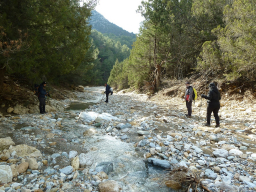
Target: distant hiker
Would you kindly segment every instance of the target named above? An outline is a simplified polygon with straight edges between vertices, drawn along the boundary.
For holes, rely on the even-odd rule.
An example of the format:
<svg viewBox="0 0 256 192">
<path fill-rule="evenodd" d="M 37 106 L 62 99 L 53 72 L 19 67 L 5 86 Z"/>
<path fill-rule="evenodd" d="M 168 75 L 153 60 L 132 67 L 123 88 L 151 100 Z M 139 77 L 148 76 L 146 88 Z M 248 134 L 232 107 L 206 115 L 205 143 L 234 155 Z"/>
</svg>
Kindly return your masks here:
<svg viewBox="0 0 256 192">
<path fill-rule="evenodd" d="M 192 109 L 193 93 L 193 88 L 190 84 L 190 82 L 186 82 L 186 90 L 185 95 L 186 105 L 188 112 L 189 113 L 185 115 L 189 118 L 190 118 L 192 113 Z"/>
<path fill-rule="evenodd" d="M 206 99 L 208 100 L 207 103 L 208 103 L 207 108 L 207 124 L 206 122 L 205 126 L 210 126 L 211 114 L 213 111 L 215 117 L 216 125 L 215 127 L 219 127 L 220 125 L 219 119 L 218 112 L 220 108 L 220 104 L 219 100 L 221 100 L 221 97 L 219 92 L 215 84 L 216 83 L 210 83 L 209 86 L 209 91 L 207 96 L 203 94 L 202 93 L 201 97 Z"/>
<path fill-rule="evenodd" d="M 111 87 L 107 84 L 105 84 L 106 90 L 105 89 L 106 97 L 106 101 L 104 102 L 108 103 L 108 98 L 110 92 L 111 94 L 111 89 L 110 91 Z"/>
<path fill-rule="evenodd" d="M 39 103 L 40 101 L 39 105 L 40 113 L 42 114 L 46 113 L 45 110 L 45 105 L 46 95 L 48 94 L 45 89 L 46 85 L 46 82 L 42 82 L 39 87 L 38 89 L 38 93 Z"/>
</svg>

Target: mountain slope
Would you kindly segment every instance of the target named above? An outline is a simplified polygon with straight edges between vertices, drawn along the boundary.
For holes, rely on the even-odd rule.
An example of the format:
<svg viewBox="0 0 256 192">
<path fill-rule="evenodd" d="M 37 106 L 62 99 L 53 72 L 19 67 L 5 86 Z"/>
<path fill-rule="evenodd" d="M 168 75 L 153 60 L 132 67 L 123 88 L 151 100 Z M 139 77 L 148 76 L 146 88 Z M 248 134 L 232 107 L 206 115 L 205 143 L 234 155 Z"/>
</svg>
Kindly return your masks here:
<svg viewBox="0 0 256 192">
<path fill-rule="evenodd" d="M 105 17 L 96 11 L 94 9 L 92 12 L 92 17 L 91 15 L 90 21 L 89 21 L 92 26 L 92 29 L 94 29 L 104 34 L 113 34 L 117 36 L 126 36 L 134 38 L 136 38 L 136 35 L 133 33 L 131 33 L 114 24 L 110 22 L 107 19 L 103 18 Z"/>
</svg>

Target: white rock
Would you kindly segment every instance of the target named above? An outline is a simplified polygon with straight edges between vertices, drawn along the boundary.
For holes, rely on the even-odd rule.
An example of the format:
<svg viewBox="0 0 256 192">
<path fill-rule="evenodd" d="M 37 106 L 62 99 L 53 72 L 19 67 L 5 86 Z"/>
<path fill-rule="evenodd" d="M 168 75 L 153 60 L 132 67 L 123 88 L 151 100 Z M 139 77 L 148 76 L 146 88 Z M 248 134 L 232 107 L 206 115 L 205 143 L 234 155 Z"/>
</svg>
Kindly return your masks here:
<svg viewBox="0 0 256 192">
<path fill-rule="evenodd" d="M 228 155 L 228 151 L 224 149 L 220 149 L 213 151 L 213 154 L 217 157 L 227 157 Z"/>
<path fill-rule="evenodd" d="M 229 151 L 229 155 L 235 156 L 239 156 L 243 154 L 243 152 L 237 149 L 232 149 Z"/>
<path fill-rule="evenodd" d="M 12 178 L 13 178 L 11 167 L 7 165 L 0 165 L 0 183 L 7 183 L 12 182 Z"/>
<path fill-rule="evenodd" d="M 69 153 L 69 157 L 70 159 L 76 157 L 78 153 L 77 151 L 70 151 Z"/>
</svg>

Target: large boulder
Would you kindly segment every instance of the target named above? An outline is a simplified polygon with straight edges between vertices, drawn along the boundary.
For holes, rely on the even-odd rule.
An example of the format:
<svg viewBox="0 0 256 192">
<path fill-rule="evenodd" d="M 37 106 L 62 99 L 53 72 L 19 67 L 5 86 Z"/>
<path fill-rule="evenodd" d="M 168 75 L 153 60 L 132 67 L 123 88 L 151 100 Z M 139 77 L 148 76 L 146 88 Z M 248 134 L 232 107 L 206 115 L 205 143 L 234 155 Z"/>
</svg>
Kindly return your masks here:
<svg viewBox="0 0 256 192">
<path fill-rule="evenodd" d="M 15 144 L 10 137 L 5 137 L 7 138 L 0 138 L 0 152 L 4 150 L 4 149 L 8 149 L 11 145 L 15 145 Z"/>
</svg>

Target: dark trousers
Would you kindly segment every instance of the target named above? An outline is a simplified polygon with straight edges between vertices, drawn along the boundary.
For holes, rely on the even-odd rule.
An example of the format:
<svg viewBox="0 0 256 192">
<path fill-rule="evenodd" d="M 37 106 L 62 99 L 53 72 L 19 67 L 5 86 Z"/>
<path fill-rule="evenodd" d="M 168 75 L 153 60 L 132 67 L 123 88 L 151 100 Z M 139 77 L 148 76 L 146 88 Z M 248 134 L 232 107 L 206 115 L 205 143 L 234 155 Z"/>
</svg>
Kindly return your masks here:
<svg viewBox="0 0 256 192">
<path fill-rule="evenodd" d="M 39 106 L 40 113 L 45 113 L 45 100 L 47 99 L 43 98 L 40 98 L 39 96 L 39 103 L 40 101 Z"/>
<path fill-rule="evenodd" d="M 215 121 L 216 121 L 216 125 L 217 125 L 221 124 L 219 123 L 219 119 L 218 112 L 220 108 L 220 106 L 209 106 L 208 104 L 207 109 L 207 124 L 211 125 L 210 124 L 211 116 L 212 111 L 214 113 Z"/>
<path fill-rule="evenodd" d="M 106 92 L 106 102 L 108 102 L 108 98 L 109 94 L 110 93 Z"/>
<path fill-rule="evenodd" d="M 188 116 L 191 116 L 192 112 L 192 101 L 189 101 L 189 103 L 186 99 L 186 105 L 188 112 Z"/>
</svg>

